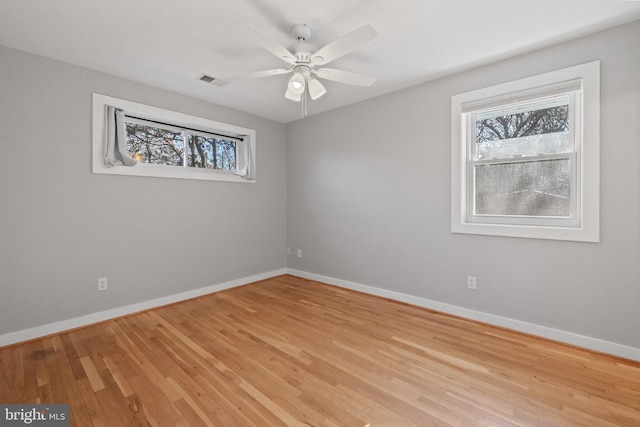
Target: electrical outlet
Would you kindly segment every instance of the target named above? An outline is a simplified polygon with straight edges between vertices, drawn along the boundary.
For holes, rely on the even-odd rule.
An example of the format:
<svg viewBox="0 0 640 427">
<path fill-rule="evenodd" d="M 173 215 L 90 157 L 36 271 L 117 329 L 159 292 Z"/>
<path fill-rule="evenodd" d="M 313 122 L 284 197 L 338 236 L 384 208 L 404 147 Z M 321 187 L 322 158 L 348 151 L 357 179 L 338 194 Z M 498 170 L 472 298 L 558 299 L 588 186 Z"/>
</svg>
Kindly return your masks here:
<svg viewBox="0 0 640 427">
<path fill-rule="evenodd" d="M 467 279 L 467 285 L 468 289 L 472 289 L 473 290 L 477 289 L 477 285 L 476 278 L 475 276 L 468 276 Z"/>
<path fill-rule="evenodd" d="M 302 253 L 301 249 L 298 249 L 297 252 L 297 256 L 298 258 L 302 258 Z"/>
<path fill-rule="evenodd" d="M 99 278 L 98 281 L 98 285 L 97 290 L 100 291 L 104 291 L 108 289 L 108 279 L 106 278 Z"/>
<path fill-rule="evenodd" d="M 286 253 L 287 255 L 291 255 L 291 247 L 287 247 L 286 249 Z"/>
</svg>

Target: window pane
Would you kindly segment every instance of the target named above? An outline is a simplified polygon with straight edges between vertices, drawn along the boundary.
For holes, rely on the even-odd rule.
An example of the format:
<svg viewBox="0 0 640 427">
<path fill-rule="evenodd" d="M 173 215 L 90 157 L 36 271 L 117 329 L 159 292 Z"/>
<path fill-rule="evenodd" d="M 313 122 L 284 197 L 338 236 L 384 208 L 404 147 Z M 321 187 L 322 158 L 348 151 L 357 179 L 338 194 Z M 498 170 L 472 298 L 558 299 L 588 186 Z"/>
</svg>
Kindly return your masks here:
<svg viewBox="0 0 640 427">
<path fill-rule="evenodd" d="M 233 141 L 218 139 L 216 147 L 217 151 L 217 169 L 223 170 L 236 171 L 236 143 Z"/>
<path fill-rule="evenodd" d="M 474 192 L 474 210 L 476 215 L 506 215 L 552 217 L 571 217 L 570 200 L 570 159 L 555 159 L 539 161 L 478 165 L 474 166 L 475 187 Z"/>
<path fill-rule="evenodd" d="M 525 156 L 534 156 L 540 154 L 555 154 L 573 151 L 569 133 L 569 99 L 568 94 L 548 100 L 541 100 L 513 105 L 501 110 L 479 112 L 476 116 L 476 147 L 475 160 L 497 158 L 505 158 Z"/>
<path fill-rule="evenodd" d="M 166 129 L 126 122 L 127 140 L 127 147 L 130 156 L 141 162 L 156 164 L 176 166 L 183 166 L 184 141 L 181 133 Z"/>
<path fill-rule="evenodd" d="M 214 169 L 232 171 L 236 170 L 236 146 L 235 142 L 212 137 L 206 137 L 195 135 L 189 135 L 188 160 L 188 166 L 193 167 Z"/>
</svg>

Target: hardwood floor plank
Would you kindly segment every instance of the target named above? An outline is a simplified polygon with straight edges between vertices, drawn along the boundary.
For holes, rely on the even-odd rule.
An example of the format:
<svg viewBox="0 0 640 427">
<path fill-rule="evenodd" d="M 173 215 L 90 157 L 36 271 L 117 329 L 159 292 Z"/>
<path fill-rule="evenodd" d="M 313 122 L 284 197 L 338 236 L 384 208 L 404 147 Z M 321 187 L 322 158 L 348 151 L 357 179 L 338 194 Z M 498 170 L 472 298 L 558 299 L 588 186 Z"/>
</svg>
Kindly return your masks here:
<svg viewBox="0 0 640 427">
<path fill-rule="evenodd" d="M 613 357 L 405 304 L 286 275 L 29 342 L 0 349 L 0 402 L 5 403 L 70 403 L 72 427 L 103 426 L 368 426 L 640 426 L 640 363 Z"/>
<path fill-rule="evenodd" d="M 39 403 L 39 392 L 37 383 L 36 362 L 38 355 L 42 353 L 42 345 L 41 341 L 36 341 L 28 344 L 24 350 L 23 358 L 26 352 L 30 357 L 25 357 L 23 366 L 24 388 L 22 398 Z"/>
<path fill-rule="evenodd" d="M 91 357 L 86 356 L 79 359 L 84 369 L 88 379 L 90 383 L 94 393 L 95 393 L 105 388 L 105 387 L 92 361 Z"/>
</svg>

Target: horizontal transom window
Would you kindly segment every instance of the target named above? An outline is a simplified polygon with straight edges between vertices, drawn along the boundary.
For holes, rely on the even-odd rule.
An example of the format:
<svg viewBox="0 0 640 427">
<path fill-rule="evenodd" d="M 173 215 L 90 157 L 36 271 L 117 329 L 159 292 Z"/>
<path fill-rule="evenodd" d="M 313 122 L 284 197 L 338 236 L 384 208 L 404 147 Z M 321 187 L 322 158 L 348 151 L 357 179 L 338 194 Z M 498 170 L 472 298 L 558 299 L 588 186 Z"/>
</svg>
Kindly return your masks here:
<svg viewBox="0 0 640 427">
<path fill-rule="evenodd" d="M 98 94 L 93 94 L 93 172 L 97 173 L 240 182 L 255 182 L 255 131 L 253 130 L 198 117 Z"/>
<path fill-rule="evenodd" d="M 234 172 L 236 168 L 236 151 L 238 139 L 195 130 L 178 127 L 125 115 L 124 120 L 127 139 L 127 149 L 129 156 L 143 163 L 173 166 L 203 168 Z"/>
</svg>

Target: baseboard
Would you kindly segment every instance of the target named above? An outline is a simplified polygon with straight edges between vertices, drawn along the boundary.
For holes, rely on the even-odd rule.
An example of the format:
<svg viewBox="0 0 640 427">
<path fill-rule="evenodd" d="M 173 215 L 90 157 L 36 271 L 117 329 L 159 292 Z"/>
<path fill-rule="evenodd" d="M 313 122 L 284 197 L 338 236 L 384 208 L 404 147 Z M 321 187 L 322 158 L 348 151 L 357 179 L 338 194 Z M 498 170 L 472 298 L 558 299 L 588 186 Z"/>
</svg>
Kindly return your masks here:
<svg viewBox="0 0 640 427">
<path fill-rule="evenodd" d="M 0 336 L 0 347 L 27 341 L 108 320 L 159 307 L 228 289 L 286 274 L 286 269 L 274 271 L 238 279 L 206 287 L 154 299 L 78 317 L 5 334 Z"/>
<path fill-rule="evenodd" d="M 278 276 L 284 274 L 288 274 L 402 302 L 465 318 L 514 330 L 632 360 L 640 361 L 640 349 L 569 332 L 452 305 L 397 292 L 294 269 L 282 269 L 193 290 L 99 312 L 87 315 L 0 335 L 0 347 L 27 341 L 108 320 L 182 301 Z"/>
<path fill-rule="evenodd" d="M 287 269 L 288 274 L 349 289 L 398 301 L 469 319 L 557 341 L 599 352 L 608 354 L 640 362 L 640 348 L 631 347 L 569 332 L 491 314 L 410 295 L 320 275 L 292 269 Z"/>
</svg>

